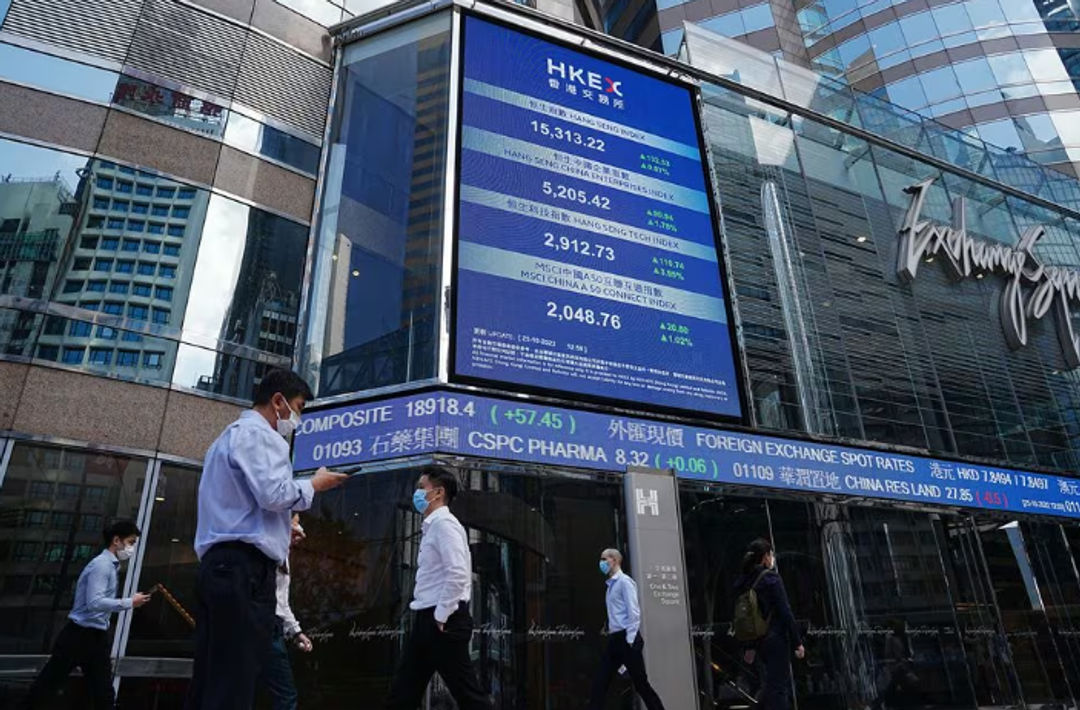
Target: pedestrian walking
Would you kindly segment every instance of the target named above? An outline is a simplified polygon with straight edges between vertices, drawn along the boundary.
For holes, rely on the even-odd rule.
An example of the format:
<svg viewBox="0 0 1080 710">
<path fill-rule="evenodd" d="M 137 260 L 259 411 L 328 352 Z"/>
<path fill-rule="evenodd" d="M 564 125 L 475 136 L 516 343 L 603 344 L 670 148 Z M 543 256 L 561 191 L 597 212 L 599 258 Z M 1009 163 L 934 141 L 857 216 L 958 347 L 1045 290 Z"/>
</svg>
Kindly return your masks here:
<svg viewBox="0 0 1080 710">
<path fill-rule="evenodd" d="M 314 649 L 311 640 L 303 633 L 299 622 L 291 610 L 289 598 L 291 575 L 290 560 L 286 559 L 276 570 L 276 622 L 267 658 L 263 663 L 260 680 L 271 696 L 273 710 L 296 710 L 298 703 L 298 692 L 296 688 L 288 651 L 290 646 L 308 654 Z M 299 514 L 293 514 L 292 521 L 290 549 L 300 543 L 306 536 L 299 520 Z"/>
<path fill-rule="evenodd" d="M 286 560 L 290 543 L 291 512 L 310 508 L 314 494 L 339 486 L 347 476 L 321 469 L 310 479 L 295 480 L 287 440 L 299 425 L 302 410 L 312 394 L 307 384 L 296 374 L 286 370 L 267 371 L 255 389 L 253 406 L 225 429 L 207 452 L 198 493 L 198 520 L 194 547 L 200 563 L 197 575 L 196 642 L 193 676 L 187 699 L 188 710 L 247 710 L 252 705 L 256 680 L 272 641 L 276 615 L 275 577 L 277 568 Z"/>
<path fill-rule="evenodd" d="M 621 570 L 622 556 L 618 550 L 610 548 L 602 551 L 599 565 L 600 571 L 606 578 L 606 598 L 608 635 L 606 648 L 599 668 L 595 676 L 589 706 L 591 710 L 600 710 L 603 706 L 612 677 L 620 667 L 625 667 L 636 692 L 649 710 L 663 710 L 664 705 L 648 680 L 643 655 L 644 639 L 640 632 L 641 620 L 637 586 L 633 579 Z"/>
<path fill-rule="evenodd" d="M 416 710 L 434 672 L 438 672 L 461 710 L 476 710 L 491 708 L 490 699 L 481 688 L 471 661 L 469 647 L 473 629 L 473 621 L 468 608 L 471 595 L 472 564 L 466 531 L 448 507 L 457 493 L 457 479 L 450 473 L 438 467 L 424 468 L 413 495 L 413 507 L 423 516 L 421 540 L 411 609 L 413 613 L 412 630 L 406 641 L 385 707 L 389 710 Z"/>
<path fill-rule="evenodd" d="M 757 539 L 750 544 L 743 558 L 743 575 L 734 583 L 737 601 L 735 620 L 736 631 L 744 627 L 760 627 L 760 632 L 746 635 L 742 639 L 750 644 L 747 648 L 747 658 L 750 663 L 757 661 L 764 674 L 760 702 L 762 710 L 789 710 L 791 706 L 792 679 L 791 656 L 803 659 L 805 651 L 781 578 L 775 570 L 775 557 L 771 543 L 764 539 Z"/>
<path fill-rule="evenodd" d="M 115 702 L 110 657 L 110 645 L 108 632 L 111 616 L 123 610 L 142 607 L 152 595 L 137 592 L 130 598 L 116 599 L 119 565 L 132 558 L 140 533 L 138 527 L 128 519 L 113 523 L 103 533 L 105 549 L 85 566 L 77 581 L 73 606 L 63 627 L 55 641 L 50 658 L 32 685 L 22 707 L 31 710 L 55 694 L 75 667 L 79 667 L 85 679 L 92 708 L 96 710 L 113 710 Z"/>
</svg>

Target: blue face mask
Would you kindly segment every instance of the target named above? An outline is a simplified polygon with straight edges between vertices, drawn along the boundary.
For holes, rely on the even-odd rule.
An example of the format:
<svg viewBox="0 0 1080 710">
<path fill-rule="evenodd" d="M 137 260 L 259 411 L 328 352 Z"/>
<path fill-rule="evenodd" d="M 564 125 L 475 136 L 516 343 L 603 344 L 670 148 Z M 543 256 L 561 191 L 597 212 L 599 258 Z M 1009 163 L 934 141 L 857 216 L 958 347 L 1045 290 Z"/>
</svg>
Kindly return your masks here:
<svg viewBox="0 0 1080 710">
<path fill-rule="evenodd" d="M 430 504 L 426 497 L 427 493 L 424 489 L 416 489 L 413 494 L 413 504 L 418 513 L 423 514 L 428 508 Z"/>
<path fill-rule="evenodd" d="M 607 575 L 610 573 L 610 563 L 606 560 L 601 560 L 599 563 L 599 568 L 602 574 Z"/>
</svg>

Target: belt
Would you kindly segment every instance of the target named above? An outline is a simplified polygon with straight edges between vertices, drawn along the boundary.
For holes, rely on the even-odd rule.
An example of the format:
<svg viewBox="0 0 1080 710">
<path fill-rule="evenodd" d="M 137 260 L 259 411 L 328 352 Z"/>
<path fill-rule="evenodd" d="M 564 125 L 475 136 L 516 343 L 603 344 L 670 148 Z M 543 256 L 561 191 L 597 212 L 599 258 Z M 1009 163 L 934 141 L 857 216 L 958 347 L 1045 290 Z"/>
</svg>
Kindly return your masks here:
<svg viewBox="0 0 1080 710">
<path fill-rule="evenodd" d="M 276 566 L 278 563 L 273 560 L 256 546 L 250 543 L 236 540 L 217 543 L 211 546 L 207 553 L 220 549 L 225 550 L 234 550 L 248 554 L 253 554 L 267 563 Z"/>
</svg>

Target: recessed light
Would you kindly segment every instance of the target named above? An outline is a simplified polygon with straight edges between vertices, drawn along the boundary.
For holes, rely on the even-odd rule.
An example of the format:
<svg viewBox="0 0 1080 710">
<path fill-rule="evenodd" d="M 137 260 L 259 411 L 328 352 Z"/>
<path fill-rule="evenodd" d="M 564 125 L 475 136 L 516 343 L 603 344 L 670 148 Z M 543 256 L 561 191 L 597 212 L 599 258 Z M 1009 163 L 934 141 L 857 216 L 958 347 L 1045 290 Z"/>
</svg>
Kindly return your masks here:
<svg viewBox="0 0 1080 710">
<path fill-rule="evenodd" d="M 860 236 L 856 238 L 856 242 L 863 243 L 865 242 L 869 239 L 865 236 Z"/>
<path fill-rule="evenodd" d="M 155 497 L 155 499 L 156 502 L 164 502 L 165 500 L 165 498 L 160 496 Z"/>
<path fill-rule="evenodd" d="M 173 538 L 169 541 L 172 543 L 178 543 L 181 541 L 177 538 Z"/>
<path fill-rule="evenodd" d="M 359 270 L 353 270 L 352 272 L 352 276 L 354 277 L 358 277 L 360 274 Z"/>
</svg>

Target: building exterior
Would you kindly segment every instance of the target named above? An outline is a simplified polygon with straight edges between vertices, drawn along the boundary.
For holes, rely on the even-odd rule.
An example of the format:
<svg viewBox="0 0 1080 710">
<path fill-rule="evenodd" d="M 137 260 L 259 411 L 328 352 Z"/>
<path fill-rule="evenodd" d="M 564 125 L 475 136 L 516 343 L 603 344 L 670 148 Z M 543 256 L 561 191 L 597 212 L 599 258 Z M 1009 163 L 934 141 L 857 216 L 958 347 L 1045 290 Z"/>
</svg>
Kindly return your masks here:
<svg viewBox="0 0 1080 710">
<path fill-rule="evenodd" d="M 925 20 L 912 4 L 700 4 L 661 7 L 657 27 L 646 4 L 402 3 L 391 7 L 317 0 L 13 0 L 0 8 L 0 176 L 0 254 L 0 620 L 0 706 L 18 702 L 70 606 L 74 579 L 109 519 L 136 518 L 145 536 L 122 581 L 126 592 L 161 584 L 170 593 L 118 619 L 113 639 L 120 707 L 181 708 L 191 668 L 195 508 L 201 456 L 269 366 L 293 366 L 312 382 L 318 398 L 294 443 L 297 469 L 359 462 L 365 469 L 303 516 L 308 542 L 293 553 L 294 606 L 316 650 L 294 664 L 304 703 L 328 709 L 380 702 L 405 635 L 421 523 L 407 503 L 420 464 L 450 467 L 464 487 L 453 508 L 468 530 L 473 560 L 474 660 L 497 708 L 580 708 L 605 638 L 600 549 L 622 546 L 645 593 L 646 635 L 681 667 L 652 674 L 693 692 L 700 708 L 752 706 L 756 676 L 728 634 L 743 549 L 756 536 L 772 539 L 809 657 L 794 668 L 797 707 L 1065 708 L 1080 703 L 1080 346 L 1072 316 L 1080 296 L 1080 193 L 1066 135 L 1005 149 L 957 129 L 988 122 L 936 122 L 888 101 L 891 85 L 938 71 L 934 52 L 997 66 L 996 56 L 1055 57 L 1068 70 L 1072 5 L 1040 2 L 1028 20 L 996 3 L 920 3 L 922 14 L 966 12 L 974 39 L 882 66 L 883 54 L 844 50 L 845 42 Z M 1051 121 L 1066 111 L 1030 72 L 1045 108 L 1030 112 L 1002 93 L 1003 120 Z M 900 646 L 916 679 L 900 692 L 889 682 Z M 641 526 L 646 516 L 664 517 L 666 536 Z M 443 707 L 445 691 L 436 681 L 426 707 Z M 64 699 L 78 706 L 82 684 L 73 677 Z M 993 4 L 1007 21 L 975 24 Z M 667 53 L 650 52 L 661 29 Z"/>
<path fill-rule="evenodd" d="M 677 53 L 686 22 L 731 37 L 852 86 L 998 147 L 1024 154 L 1036 162 L 1075 176 L 1080 159 L 1080 136 L 1075 135 L 1080 99 L 1077 94 L 1080 65 L 1076 38 L 1080 20 L 1076 5 L 1066 0 L 949 0 L 925 2 L 830 0 L 800 3 L 691 0 L 687 2 L 659 1 L 658 5 L 664 52 Z"/>
</svg>

